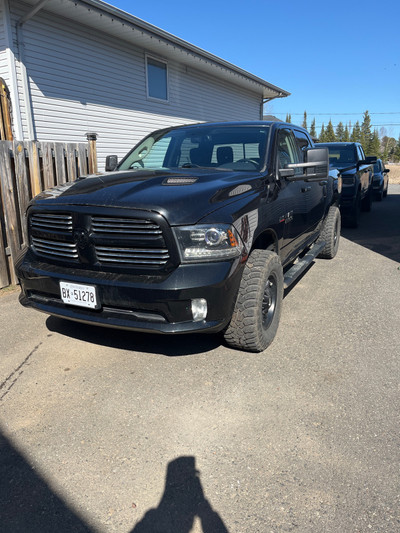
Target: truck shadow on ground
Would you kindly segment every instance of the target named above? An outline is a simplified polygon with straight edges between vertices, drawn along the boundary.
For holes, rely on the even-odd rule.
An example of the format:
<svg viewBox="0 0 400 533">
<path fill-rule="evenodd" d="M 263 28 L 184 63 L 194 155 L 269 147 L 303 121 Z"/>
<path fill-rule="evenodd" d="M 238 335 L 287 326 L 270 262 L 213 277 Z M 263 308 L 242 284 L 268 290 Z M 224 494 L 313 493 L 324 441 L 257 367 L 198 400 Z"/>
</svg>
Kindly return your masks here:
<svg viewBox="0 0 400 533">
<path fill-rule="evenodd" d="M 50 316 L 46 321 L 46 325 L 49 330 L 71 338 L 77 339 L 82 341 L 107 347 L 125 350 L 164 355 L 170 357 L 189 356 L 211 351 L 221 346 L 222 340 L 222 336 L 217 334 L 201 334 L 165 335 L 133 332 L 129 331 L 84 324 Z"/>
<path fill-rule="evenodd" d="M 343 227 L 341 233 L 343 237 L 372 251 L 395 261 L 400 262 L 400 185 L 389 187 L 389 195 L 381 202 L 374 201 L 372 205 L 372 210 L 368 213 L 362 213 L 359 226 L 358 228 L 351 228 Z"/>
</svg>

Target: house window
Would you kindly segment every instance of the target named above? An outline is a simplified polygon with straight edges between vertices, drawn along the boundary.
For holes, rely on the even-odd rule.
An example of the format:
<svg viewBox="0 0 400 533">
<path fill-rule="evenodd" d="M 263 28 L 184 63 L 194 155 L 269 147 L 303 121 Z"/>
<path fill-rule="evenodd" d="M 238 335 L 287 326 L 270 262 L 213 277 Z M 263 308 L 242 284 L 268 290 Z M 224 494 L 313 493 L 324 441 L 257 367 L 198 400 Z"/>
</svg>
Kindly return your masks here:
<svg viewBox="0 0 400 533">
<path fill-rule="evenodd" d="M 148 97 L 166 101 L 168 100 L 168 80 L 167 63 L 148 57 L 146 58 L 147 74 L 147 87 Z"/>
</svg>

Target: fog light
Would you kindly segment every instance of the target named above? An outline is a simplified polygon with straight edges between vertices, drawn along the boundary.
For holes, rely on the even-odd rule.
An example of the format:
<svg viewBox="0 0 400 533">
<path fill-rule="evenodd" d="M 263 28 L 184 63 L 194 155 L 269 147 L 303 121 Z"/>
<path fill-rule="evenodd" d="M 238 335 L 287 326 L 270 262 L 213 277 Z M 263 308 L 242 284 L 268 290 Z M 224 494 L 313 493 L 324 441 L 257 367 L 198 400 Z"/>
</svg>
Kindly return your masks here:
<svg viewBox="0 0 400 533">
<path fill-rule="evenodd" d="M 199 299 L 193 299 L 191 302 L 191 307 L 193 319 L 195 322 L 204 320 L 206 318 L 207 314 L 207 302 L 205 299 L 201 298 Z"/>
</svg>

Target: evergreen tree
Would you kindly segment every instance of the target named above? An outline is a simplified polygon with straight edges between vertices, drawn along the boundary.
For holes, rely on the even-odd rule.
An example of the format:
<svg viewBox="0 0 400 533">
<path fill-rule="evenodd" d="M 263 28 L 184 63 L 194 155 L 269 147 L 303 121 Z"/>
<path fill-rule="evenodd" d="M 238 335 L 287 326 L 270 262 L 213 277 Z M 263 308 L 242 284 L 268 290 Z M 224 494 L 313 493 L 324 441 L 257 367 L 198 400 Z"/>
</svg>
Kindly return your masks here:
<svg viewBox="0 0 400 533">
<path fill-rule="evenodd" d="M 305 110 L 304 113 L 302 127 L 306 129 L 307 129 L 307 114 Z"/>
<path fill-rule="evenodd" d="M 319 137 L 319 142 L 326 142 L 325 135 L 325 130 L 324 123 L 322 123 L 321 129 Z"/>
<path fill-rule="evenodd" d="M 288 113 L 287 112 L 285 122 L 290 123 L 291 123 L 291 115 L 292 114 Z"/>
<path fill-rule="evenodd" d="M 344 140 L 345 130 L 342 122 L 339 122 L 336 128 L 336 140 L 339 142 L 343 142 Z"/>
<path fill-rule="evenodd" d="M 351 142 L 361 142 L 361 130 L 360 125 L 358 121 L 356 121 L 351 134 L 350 139 Z"/>
<path fill-rule="evenodd" d="M 372 136 L 371 129 L 371 121 L 370 116 L 368 110 L 364 114 L 363 121 L 361 125 L 360 137 L 360 141 L 363 147 L 366 154 L 370 153 L 371 151 Z"/>
<path fill-rule="evenodd" d="M 330 119 L 327 127 L 325 133 L 325 137 L 326 141 L 324 142 L 335 142 L 336 140 L 336 138 L 334 130 L 331 119 Z"/>
<path fill-rule="evenodd" d="M 310 130 L 310 134 L 313 139 L 317 138 L 315 119 L 316 118 L 314 118 L 311 124 Z"/>
<path fill-rule="evenodd" d="M 344 142 L 349 142 L 350 140 L 350 136 L 349 129 L 348 125 L 346 125 L 344 130 L 343 141 Z"/>
<path fill-rule="evenodd" d="M 395 147 L 393 151 L 393 153 L 392 157 L 393 161 L 398 162 L 400 161 L 400 135 L 399 138 Z"/>
<path fill-rule="evenodd" d="M 366 153 L 367 156 L 375 156 L 380 157 L 380 142 L 378 132 L 376 128 L 372 134 L 368 150 Z"/>
</svg>

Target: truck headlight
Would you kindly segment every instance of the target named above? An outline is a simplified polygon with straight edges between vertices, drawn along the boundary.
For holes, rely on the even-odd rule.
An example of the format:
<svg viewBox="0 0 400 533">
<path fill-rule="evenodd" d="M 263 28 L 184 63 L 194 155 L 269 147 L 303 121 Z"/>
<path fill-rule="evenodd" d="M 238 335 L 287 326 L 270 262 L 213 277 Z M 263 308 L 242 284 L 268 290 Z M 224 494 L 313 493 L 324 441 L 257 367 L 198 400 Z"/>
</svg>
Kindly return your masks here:
<svg viewBox="0 0 400 533">
<path fill-rule="evenodd" d="M 233 226 L 222 224 L 207 225 L 199 225 L 173 228 L 180 249 L 181 257 L 183 262 L 195 262 L 221 260 L 229 259 L 240 256 L 243 248 L 240 238 L 236 230 Z"/>
</svg>

